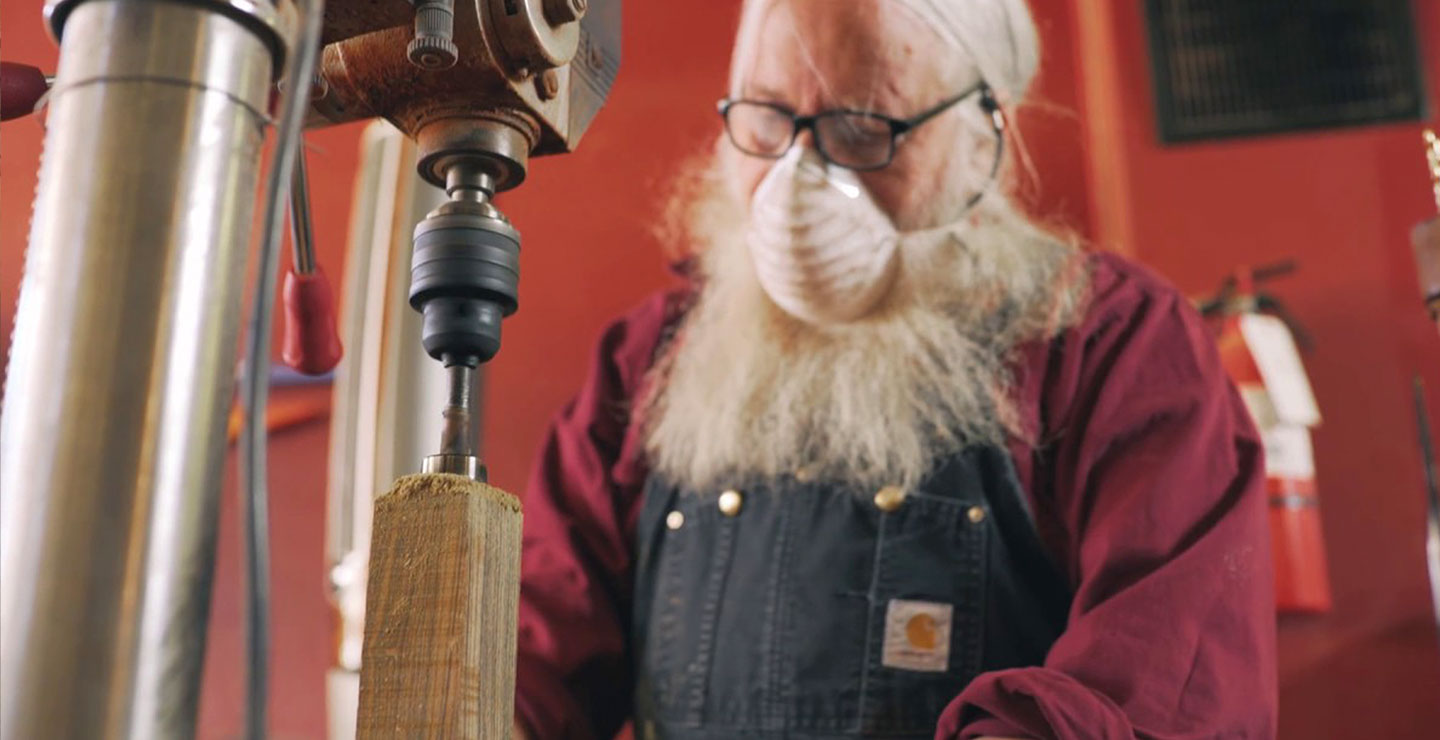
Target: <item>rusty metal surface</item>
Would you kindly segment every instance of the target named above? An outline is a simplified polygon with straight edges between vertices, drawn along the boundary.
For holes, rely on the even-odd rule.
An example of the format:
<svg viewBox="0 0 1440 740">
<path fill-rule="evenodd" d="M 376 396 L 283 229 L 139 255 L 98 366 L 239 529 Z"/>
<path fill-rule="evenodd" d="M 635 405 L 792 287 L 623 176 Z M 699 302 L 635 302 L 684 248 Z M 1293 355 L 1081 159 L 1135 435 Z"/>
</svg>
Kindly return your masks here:
<svg viewBox="0 0 1440 740">
<path fill-rule="evenodd" d="M 460 52 L 456 65 L 448 70 L 433 71 L 420 69 L 409 61 L 405 50 L 413 32 L 409 25 L 384 29 L 325 46 L 320 69 L 330 88 L 317 107 L 325 110 L 331 123 L 375 116 L 386 118 L 412 138 L 430 121 L 466 115 L 475 111 L 508 108 L 527 110 L 528 106 L 516 89 L 524 84 L 507 78 L 498 54 L 492 52 L 494 42 L 483 35 L 474 1 L 456 3 L 454 40 Z"/>
<path fill-rule="evenodd" d="M 473 19 L 473 6 L 457 7 L 455 38 L 460 51 L 456 66 L 444 71 L 424 71 L 408 62 L 406 47 L 412 33 L 409 27 L 386 29 L 327 46 L 324 50 L 320 71 L 330 86 L 325 102 L 344 114 L 336 122 L 374 116 L 384 117 L 412 137 L 428 121 L 480 109 L 510 106 L 523 106 L 483 41 Z"/>
<path fill-rule="evenodd" d="M 329 44 L 379 30 L 401 26 L 410 27 L 414 13 L 413 5 L 407 0 L 328 0 L 325 5 L 324 23 L 321 40 L 323 44 Z"/>
<path fill-rule="evenodd" d="M 572 151 L 607 95 L 619 66 L 619 0 L 590 0 L 580 31 L 573 60 L 555 69 L 529 65 L 543 63 L 532 56 L 515 56 L 507 48 L 506 25 L 488 17 L 482 25 L 479 13 L 499 13 L 499 0 L 462 0 L 456 4 L 454 40 L 460 53 L 455 67 L 439 71 L 423 71 L 408 60 L 405 49 L 413 33 L 410 24 L 374 31 L 325 46 L 320 69 L 327 83 L 325 95 L 315 101 L 309 125 L 322 126 L 371 117 L 383 117 L 414 138 L 429 124 L 449 119 L 506 118 L 535 133 L 533 155 Z M 360 0 L 332 0 L 332 8 L 353 10 L 364 5 Z"/>
</svg>

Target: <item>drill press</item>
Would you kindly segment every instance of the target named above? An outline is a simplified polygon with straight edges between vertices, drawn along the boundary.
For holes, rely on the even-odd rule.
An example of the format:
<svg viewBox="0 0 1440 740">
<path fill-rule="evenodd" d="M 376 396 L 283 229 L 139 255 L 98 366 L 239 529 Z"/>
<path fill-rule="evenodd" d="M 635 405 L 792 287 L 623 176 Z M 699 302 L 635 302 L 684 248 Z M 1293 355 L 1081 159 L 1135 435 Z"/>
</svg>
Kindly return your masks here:
<svg viewBox="0 0 1440 740">
<path fill-rule="evenodd" d="M 327 30 L 337 29 L 324 49 L 310 119 L 312 127 L 379 115 L 416 140 L 420 176 L 446 192 L 447 200 L 428 214 L 414 229 L 409 303 L 422 314 L 422 343 L 427 354 L 447 367 L 449 383 L 438 452 L 424 459 L 421 474 L 402 478 L 374 502 L 357 732 L 360 737 L 432 734 L 460 737 L 505 737 L 512 726 L 521 508 L 516 497 L 487 485 L 470 430 L 475 371 L 499 352 L 502 320 L 518 308 L 520 234 L 492 201 L 496 195 L 524 182 L 530 157 L 572 150 L 607 96 L 619 63 L 620 0 L 417 0 L 412 24 L 380 26 L 375 21 L 404 0 L 332 0 L 327 5 Z"/>
<path fill-rule="evenodd" d="M 364 4 L 364 0 L 332 0 L 327 5 L 327 40 L 310 120 L 313 127 L 380 115 L 417 140 L 421 177 L 446 191 L 448 199 L 415 229 L 410 303 L 424 315 L 424 350 L 448 368 L 452 385 L 440 452 L 425 461 L 424 470 L 484 478 L 467 430 L 470 390 L 475 370 L 499 350 L 502 319 L 517 309 L 519 234 L 492 202 L 495 195 L 523 183 L 530 157 L 572 150 L 607 96 L 620 62 L 620 0 L 482 0 L 456 4 L 451 0 L 417 0 L 412 26 L 376 26 L 394 20 L 395 0 Z"/>
<path fill-rule="evenodd" d="M 290 46 L 311 35 L 319 5 L 285 0 L 194 0 L 167 4 L 132 0 L 49 0 L 46 13 L 62 51 L 49 102 L 46 142 L 0 426 L 0 469 L 5 495 L 0 672 L 0 735 L 59 737 L 183 737 L 193 734 L 243 285 L 246 248 L 273 81 L 297 54 Z M 572 151 L 607 97 L 620 60 L 620 0 L 326 0 L 320 33 L 321 63 L 312 88 L 309 127 L 382 116 L 418 143 L 421 173 L 450 196 L 417 230 L 411 303 L 424 314 L 425 350 L 449 367 L 453 383 L 439 453 L 425 462 L 427 472 L 377 500 L 361 702 L 361 735 L 503 737 L 510 729 L 520 509 L 514 497 L 484 485 L 467 423 L 473 371 L 498 351 L 501 319 L 515 310 L 519 239 L 490 198 L 522 182 L 528 157 Z"/>
</svg>

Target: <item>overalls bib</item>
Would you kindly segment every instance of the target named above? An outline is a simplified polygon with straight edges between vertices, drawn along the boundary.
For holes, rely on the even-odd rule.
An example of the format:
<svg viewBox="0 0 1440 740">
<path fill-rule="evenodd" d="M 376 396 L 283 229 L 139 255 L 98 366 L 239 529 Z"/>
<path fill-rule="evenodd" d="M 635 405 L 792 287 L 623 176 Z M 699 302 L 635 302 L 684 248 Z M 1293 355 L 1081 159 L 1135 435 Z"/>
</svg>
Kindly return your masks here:
<svg viewBox="0 0 1440 740">
<path fill-rule="evenodd" d="M 953 457 L 916 490 L 862 490 L 792 477 L 737 482 L 732 490 L 699 491 L 677 488 L 654 476 L 648 481 L 638 527 L 638 555 L 633 627 L 637 676 L 636 732 L 638 739 L 715 740 L 722 738 L 916 738 L 932 736 L 940 713 L 978 673 L 1040 663 L 1065 625 L 1070 592 L 1040 542 L 1008 452 L 996 447 L 973 447 Z"/>
</svg>

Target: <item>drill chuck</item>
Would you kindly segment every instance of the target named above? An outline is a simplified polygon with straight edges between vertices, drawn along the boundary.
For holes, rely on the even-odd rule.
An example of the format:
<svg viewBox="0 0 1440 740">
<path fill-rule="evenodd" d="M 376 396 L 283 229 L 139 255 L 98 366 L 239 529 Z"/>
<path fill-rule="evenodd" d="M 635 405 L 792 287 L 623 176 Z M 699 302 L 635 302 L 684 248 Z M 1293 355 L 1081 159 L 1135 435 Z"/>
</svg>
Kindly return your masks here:
<svg viewBox="0 0 1440 740">
<path fill-rule="evenodd" d="M 488 361 L 498 352 L 501 340 L 501 319 L 516 312 L 520 240 L 518 232 L 487 202 L 452 200 L 429 214 L 415 229 L 410 292 L 410 305 L 423 313 L 422 343 L 429 356 L 448 364 L 474 365 Z"/>
</svg>

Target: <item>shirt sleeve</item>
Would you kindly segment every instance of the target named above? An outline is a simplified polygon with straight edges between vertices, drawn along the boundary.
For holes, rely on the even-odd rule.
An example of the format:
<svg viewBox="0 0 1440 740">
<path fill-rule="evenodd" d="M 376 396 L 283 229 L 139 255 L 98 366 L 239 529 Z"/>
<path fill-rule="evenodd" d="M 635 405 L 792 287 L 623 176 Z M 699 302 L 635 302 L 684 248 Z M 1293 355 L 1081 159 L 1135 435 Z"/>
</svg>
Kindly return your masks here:
<svg viewBox="0 0 1440 740">
<path fill-rule="evenodd" d="M 523 502 L 523 530 L 516 687 L 516 714 L 534 740 L 611 738 L 630 714 L 632 679 L 628 651 L 633 570 L 632 555 L 635 518 L 645 475 L 640 465 L 640 440 L 630 419 L 632 403 L 657 346 L 674 300 L 661 294 L 609 326 L 602 334 L 580 393 L 553 420 L 545 436 Z"/>
<path fill-rule="evenodd" d="M 1202 320 L 1177 293 L 1154 278 L 1141 274 L 1105 280 L 1089 318 L 1062 343 L 1069 345 L 1046 381 L 1047 407 L 1060 409 L 1056 435 L 1040 453 L 1051 461 L 1049 505 L 1064 532 L 1061 553 L 1075 590 L 1066 628 L 1041 666 L 981 674 L 943 713 L 936 738 L 1015 737 L 1075 739 L 1118 738 L 1268 738 L 1274 735 L 1276 696 L 1275 615 L 1261 448 L 1246 410 L 1224 372 Z"/>
</svg>

